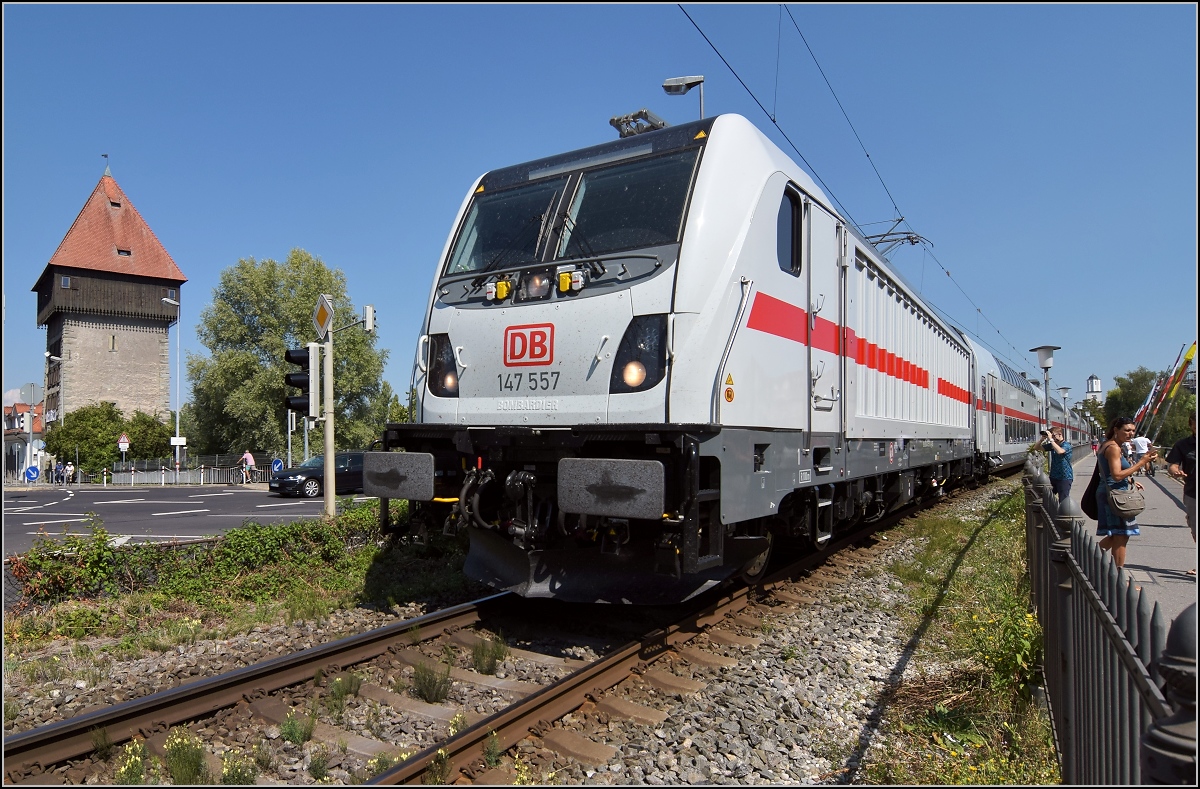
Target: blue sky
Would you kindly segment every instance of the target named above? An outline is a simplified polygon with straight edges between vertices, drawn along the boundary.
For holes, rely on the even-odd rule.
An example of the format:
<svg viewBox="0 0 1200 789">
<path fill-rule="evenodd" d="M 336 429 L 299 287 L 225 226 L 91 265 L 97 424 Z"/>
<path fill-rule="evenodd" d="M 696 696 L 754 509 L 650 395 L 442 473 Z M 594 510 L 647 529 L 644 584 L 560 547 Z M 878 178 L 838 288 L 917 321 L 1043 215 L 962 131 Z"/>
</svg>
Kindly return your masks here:
<svg viewBox="0 0 1200 789">
<path fill-rule="evenodd" d="M 1166 369 L 1197 333 L 1197 14 L 1195 5 L 788 5 L 822 71 L 779 5 L 658 5 L 4 5 L 3 388 L 7 404 L 23 384 L 44 381 L 45 330 L 38 328 L 31 289 L 106 166 L 189 279 L 182 290 L 184 354 L 206 353 L 194 330 L 223 269 L 246 257 L 282 259 L 300 247 L 345 272 L 354 308 L 375 305 L 380 345 L 392 351 L 385 376 L 397 391 L 405 391 L 429 285 L 456 211 L 472 181 L 484 171 L 615 139 L 608 118 L 646 107 L 674 124 L 698 118 L 698 96 L 668 97 L 659 86 L 667 77 L 703 74 L 706 115 L 742 113 L 803 165 L 784 133 L 853 221 L 876 233 L 898 213 L 934 247 L 900 246 L 889 257 L 926 298 L 1017 368 L 1041 376 L 1033 346 L 1057 344 L 1052 386 L 1069 386 L 1075 402 L 1093 373 L 1110 389 L 1114 377 L 1136 368 Z M 780 124 L 775 128 L 738 77 Z"/>
</svg>

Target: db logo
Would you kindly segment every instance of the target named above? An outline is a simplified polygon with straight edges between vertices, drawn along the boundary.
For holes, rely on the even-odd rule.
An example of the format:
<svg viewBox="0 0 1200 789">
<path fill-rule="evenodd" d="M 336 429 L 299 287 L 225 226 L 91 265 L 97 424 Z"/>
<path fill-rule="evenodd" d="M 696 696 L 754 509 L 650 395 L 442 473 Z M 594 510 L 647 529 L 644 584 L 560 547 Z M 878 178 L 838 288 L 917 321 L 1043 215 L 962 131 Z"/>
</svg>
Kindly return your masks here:
<svg viewBox="0 0 1200 789">
<path fill-rule="evenodd" d="M 553 324 L 534 324 L 506 327 L 504 334 L 504 365 L 509 367 L 520 366 L 539 366 L 548 365 L 553 362 L 554 328 Z"/>
</svg>

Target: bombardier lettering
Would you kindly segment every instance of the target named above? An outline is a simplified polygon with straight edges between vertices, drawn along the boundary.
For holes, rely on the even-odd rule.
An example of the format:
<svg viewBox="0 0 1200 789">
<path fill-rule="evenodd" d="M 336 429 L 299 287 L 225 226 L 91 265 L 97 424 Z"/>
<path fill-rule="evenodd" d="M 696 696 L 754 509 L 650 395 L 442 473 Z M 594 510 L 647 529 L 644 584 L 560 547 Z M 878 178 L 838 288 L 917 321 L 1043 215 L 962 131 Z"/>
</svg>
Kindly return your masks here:
<svg viewBox="0 0 1200 789">
<path fill-rule="evenodd" d="M 559 410 L 559 401 L 555 399 L 502 399 L 497 401 L 497 411 L 555 411 Z"/>
</svg>

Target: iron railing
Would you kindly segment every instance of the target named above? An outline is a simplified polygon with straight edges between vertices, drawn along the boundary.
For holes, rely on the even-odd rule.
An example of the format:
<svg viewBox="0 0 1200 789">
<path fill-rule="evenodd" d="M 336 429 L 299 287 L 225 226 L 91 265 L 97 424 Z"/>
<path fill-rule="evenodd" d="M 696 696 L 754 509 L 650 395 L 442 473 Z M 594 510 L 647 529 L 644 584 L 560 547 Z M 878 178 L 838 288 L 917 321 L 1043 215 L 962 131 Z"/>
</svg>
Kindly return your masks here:
<svg viewBox="0 0 1200 789">
<path fill-rule="evenodd" d="M 1064 783 L 1085 785 L 1158 783 L 1195 785 L 1196 604 L 1192 604 L 1175 619 L 1168 630 L 1160 609 L 1094 541 L 1076 501 L 1056 499 L 1045 473 L 1031 460 L 1025 467 L 1026 536 L 1032 600 L 1044 637 L 1043 673 Z"/>
</svg>

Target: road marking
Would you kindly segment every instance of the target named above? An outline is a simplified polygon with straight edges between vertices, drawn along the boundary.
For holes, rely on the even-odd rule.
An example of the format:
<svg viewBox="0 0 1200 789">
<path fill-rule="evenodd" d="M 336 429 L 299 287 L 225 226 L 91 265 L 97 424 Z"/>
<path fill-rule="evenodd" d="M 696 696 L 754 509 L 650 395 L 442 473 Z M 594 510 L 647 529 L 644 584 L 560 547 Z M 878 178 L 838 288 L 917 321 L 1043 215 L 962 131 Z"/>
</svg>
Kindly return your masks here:
<svg viewBox="0 0 1200 789">
<path fill-rule="evenodd" d="M 234 494 L 231 492 L 225 492 L 221 493 L 201 494 L 194 494 L 189 496 L 189 498 L 207 497 L 220 496 L 228 496 Z"/>
<path fill-rule="evenodd" d="M 256 505 L 256 508 L 279 507 L 295 506 L 309 504 L 318 504 L 318 501 L 314 500 L 315 501 L 303 501 Z"/>
<path fill-rule="evenodd" d="M 42 526 L 59 523 L 67 523 L 83 521 L 87 520 L 86 516 L 85 517 L 74 518 L 61 520 L 47 521 L 42 521 L 30 522 L 22 524 L 24 527 Z M 29 534 L 35 534 L 38 532 L 29 532 Z"/>
<path fill-rule="evenodd" d="M 146 500 L 139 498 L 137 499 L 114 500 L 112 501 L 93 501 L 92 504 L 116 504 L 131 503 L 142 502 Z"/>
<path fill-rule="evenodd" d="M 210 511 L 207 509 L 190 509 L 192 510 L 173 511 L 152 513 L 152 516 L 160 516 L 171 515 L 188 514 L 208 512 Z"/>
</svg>

